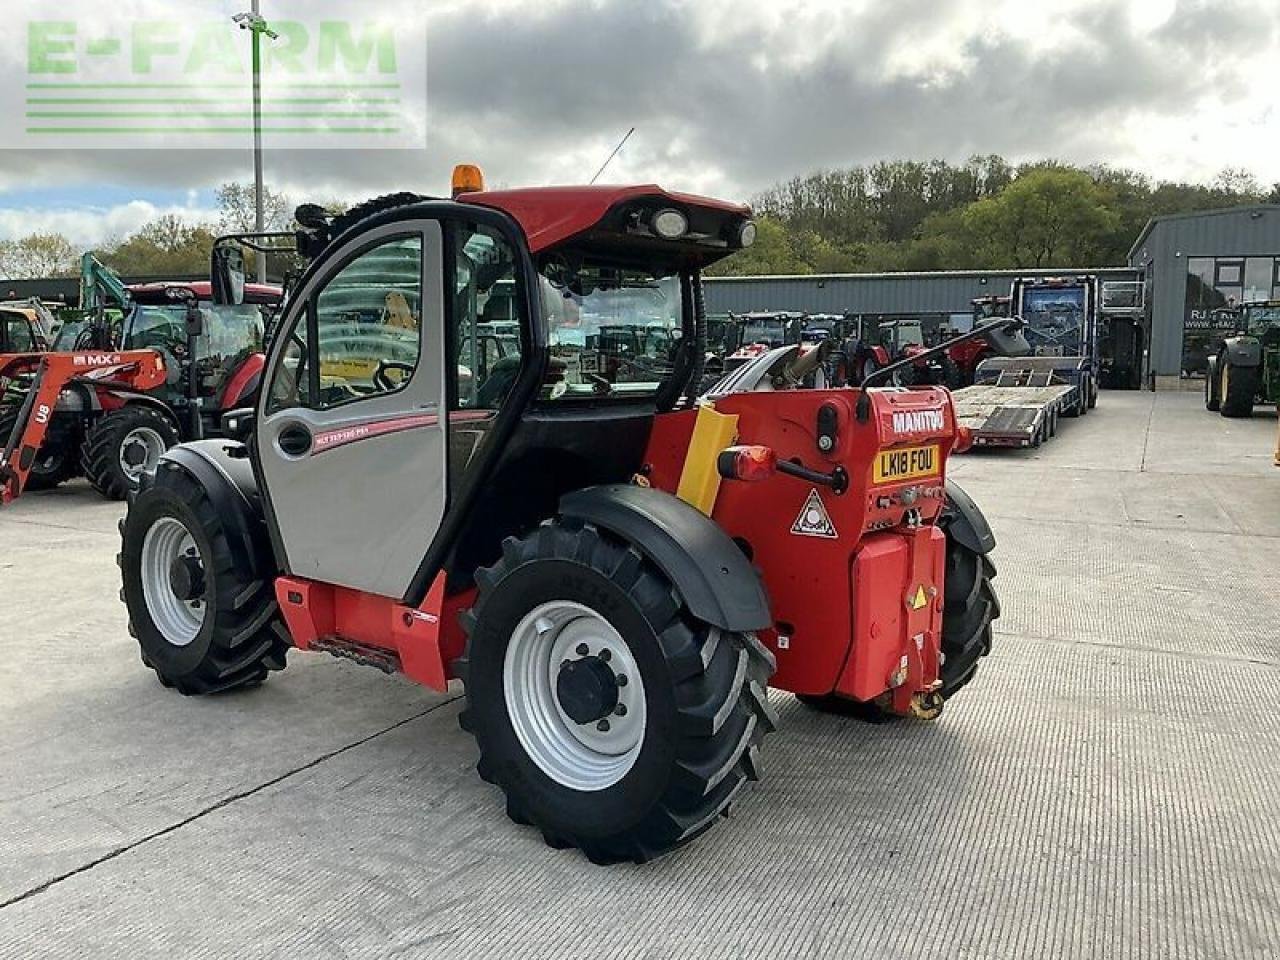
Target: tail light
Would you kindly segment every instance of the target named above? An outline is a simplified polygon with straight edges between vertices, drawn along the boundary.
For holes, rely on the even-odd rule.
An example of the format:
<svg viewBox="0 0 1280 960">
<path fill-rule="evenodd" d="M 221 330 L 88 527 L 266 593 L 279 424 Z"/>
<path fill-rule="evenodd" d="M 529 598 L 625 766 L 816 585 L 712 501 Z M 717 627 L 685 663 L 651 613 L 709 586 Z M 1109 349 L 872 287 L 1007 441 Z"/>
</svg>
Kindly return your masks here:
<svg viewBox="0 0 1280 960">
<path fill-rule="evenodd" d="M 964 453 L 968 451 L 972 448 L 974 440 L 972 431 L 969 427 L 962 425 L 957 425 L 956 436 L 956 441 L 951 452 L 958 453 Z"/>
<path fill-rule="evenodd" d="M 768 479 L 777 472 L 778 459 L 774 450 L 765 446 L 733 446 L 722 451 L 717 458 L 717 468 L 721 478 L 753 482 Z"/>
</svg>

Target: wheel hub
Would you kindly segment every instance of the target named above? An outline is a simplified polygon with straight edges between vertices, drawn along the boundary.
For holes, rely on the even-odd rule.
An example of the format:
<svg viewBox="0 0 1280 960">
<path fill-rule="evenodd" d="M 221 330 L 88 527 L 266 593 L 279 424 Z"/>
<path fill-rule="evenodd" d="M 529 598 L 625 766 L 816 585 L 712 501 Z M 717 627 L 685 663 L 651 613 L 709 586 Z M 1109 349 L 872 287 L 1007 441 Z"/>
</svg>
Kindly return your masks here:
<svg viewBox="0 0 1280 960">
<path fill-rule="evenodd" d="M 175 596 L 187 603 L 202 598 L 205 592 L 204 570 L 197 556 L 184 555 L 174 558 L 170 566 L 169 573 L 170 586 Z"/>
<path fill-rule="evenodd" d="M 556 695 L 562 710 L 576 723 L 580 725 L 595 723 L 613 714 L 619 702 L 619 686 L 615 675 L 610 666 L 597 656 L 588 656 L 581 659 L 564 661 L 559 671 L 556 686 Z"/>
</svg>

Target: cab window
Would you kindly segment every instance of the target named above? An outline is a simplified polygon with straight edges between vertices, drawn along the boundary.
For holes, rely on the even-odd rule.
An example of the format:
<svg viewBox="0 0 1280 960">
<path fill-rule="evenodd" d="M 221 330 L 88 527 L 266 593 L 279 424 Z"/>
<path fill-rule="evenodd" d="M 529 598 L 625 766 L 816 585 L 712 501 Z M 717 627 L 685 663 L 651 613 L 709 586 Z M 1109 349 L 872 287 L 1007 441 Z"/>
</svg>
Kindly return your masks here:
<svg viewBox="0 0 1280 960">
<path fill-rule="evenodd" d="M 363 251 L 332 276 L 311 299 L 288 340 L 269 393 L 269 413 L 294 406 L 328 409 L 401 391 L 411 382 L 421 359 L 421 336 L 423 249 L 421 236 L 396 237 Z"/>
<path fill-rule="evenodd" d="M 6 313 L 0 319 L 6 328 L 3 342 L 7 343 L 9 351 L 15 353 L 28 353 L 34 351 L 35 345 L 27 318 L 20 314 Z"/>
<path fill-rule="evenodd" d="M 456 409 L 496 410 L 515 382 L 520 369 L 522 353 L 516 282 L 516 259 L 511 248 L 498 232 L 486 226 L 459 223 L 452 226 L 452 274 L 451 333 L 456 364 L 452 406 Z"/>
</svg>

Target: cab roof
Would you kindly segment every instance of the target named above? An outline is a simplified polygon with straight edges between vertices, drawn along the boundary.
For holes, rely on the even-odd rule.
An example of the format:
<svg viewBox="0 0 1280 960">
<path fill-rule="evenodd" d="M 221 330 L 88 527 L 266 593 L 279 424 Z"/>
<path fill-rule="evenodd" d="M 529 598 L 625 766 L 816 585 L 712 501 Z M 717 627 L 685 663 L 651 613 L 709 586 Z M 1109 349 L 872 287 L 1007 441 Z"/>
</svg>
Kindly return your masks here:
<svg viewBox="0 0 1280 960">
<path fill-rule="evenodd" d="M 212 296 L 212 285 L 209 280 L 202 281 L 163 281 L 129 285 L 127 289 L 135 301 L 149 305 L 170 302 L 166 292 L 170 289 L 177 288 L 189 290 L 198 300 L 210 300 Z M 283 288 L 277 285 L 267 284 L 245 283 L 245 302 L 253 304 L 278 304 L 283 296 Z"/>
<path fill-rule="evenodd" d="M 598 225 L 612 209 L 629 201 L 655 199 L 677 207 L 709 210 L 746 219 L 752 215 L 748 206 L 695 195 L 667 191 L 654 184 L 625 186 L 560 186 L 487 191 L 460 194 L 455 200 L 503 211 L 517 221 L 523 230 L 531 251 L 536 255 Z"/>
</svg>

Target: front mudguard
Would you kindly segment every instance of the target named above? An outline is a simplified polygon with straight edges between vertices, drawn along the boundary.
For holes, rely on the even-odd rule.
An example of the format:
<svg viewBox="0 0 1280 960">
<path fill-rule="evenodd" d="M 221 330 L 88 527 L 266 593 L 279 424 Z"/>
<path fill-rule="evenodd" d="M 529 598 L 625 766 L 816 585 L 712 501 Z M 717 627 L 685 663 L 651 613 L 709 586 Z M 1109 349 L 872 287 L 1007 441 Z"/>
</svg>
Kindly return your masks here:
<svg viewBox="0 0 1280 960">
<path fill-rule="evenodd" d="M 225 440 L 206 440 L 182 444 L 171 449 L 162 456 L 154 476 L 145 478 L 134 500 L 144 497 L 151 490 L 172 488 L 175 473 L 184 473 L 206 492 L 222 523 L 235 566 L 250 573 L 255 580 L 270 580 L 278 574 L 257 483 L 243 444 Z"/>
<path fill-rule="evenodd" d="M 1227 361 L 1233 368 L 1251 368 L 1260 366 L 1262 362 L 1262 346 L 1261 341 L 1253 337 L 1235 337 L 1224 340 L 1218 359 L 1218 366 Z"/>
<path fill-rule="evenodd" d="M 996 545 L 996 540 L 988 522 L 975 501 L 955 482 L 949 479 L 946 482 L 946 501 L 941 519 L 941 526 L 950 537 L 971 551 L 983 555 L 991 553 Z"/>
</svg>

